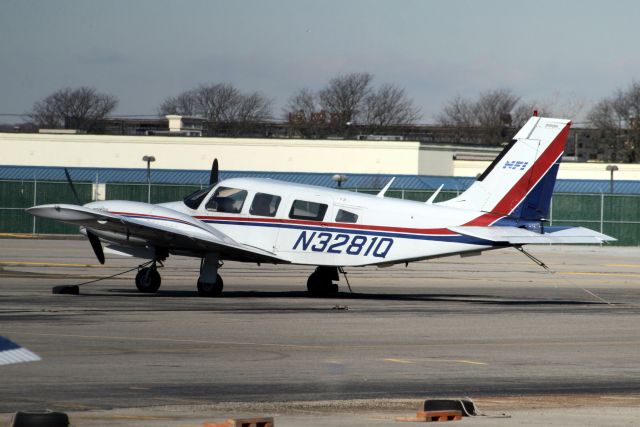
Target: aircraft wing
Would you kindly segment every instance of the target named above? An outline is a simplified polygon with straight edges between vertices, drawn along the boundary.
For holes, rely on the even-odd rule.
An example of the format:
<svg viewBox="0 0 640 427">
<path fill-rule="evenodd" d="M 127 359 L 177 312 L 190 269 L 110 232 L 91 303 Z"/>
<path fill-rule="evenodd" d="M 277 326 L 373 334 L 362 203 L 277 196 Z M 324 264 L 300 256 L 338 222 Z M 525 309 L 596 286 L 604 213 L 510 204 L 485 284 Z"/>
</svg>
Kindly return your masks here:
<svg viewBox="0 0 640 427">
<path fill-rule="evenodd" d="M 582 227 L 545 227 L 545 233 L 539 233 L 522 228 L 510 226 L 459 226 L 457 227 L 449 227 L 450 230 L 460 234 L 494 242 L 507 243 L 516 245 L 519 244 L 598 244 L 607 241 L 615 241 L 617 239 L 595 231 Z"/>
<path fill-rule="evenodd" d="M 163 215 L 138 216 L 126 215 L 76 205 L 64 204 L 50 204 L 28 208 L 27 212 L 36 216 L 53 219 L 85 227 L 90 229 L 117 233 L 138 242 L 143 241 L 150 246 L 165 248 L 178 252 L 191 252 L 195 253 L 218 252 L 223 259 L 238 259 L 247 261 L 273 263 L 289 263 L 270 252 L 238 242 L 216 229 L 194 218 L 166 208 L 160 208 Z M 148 205 L 151 209 L 154 205 Z"/>
</svg>

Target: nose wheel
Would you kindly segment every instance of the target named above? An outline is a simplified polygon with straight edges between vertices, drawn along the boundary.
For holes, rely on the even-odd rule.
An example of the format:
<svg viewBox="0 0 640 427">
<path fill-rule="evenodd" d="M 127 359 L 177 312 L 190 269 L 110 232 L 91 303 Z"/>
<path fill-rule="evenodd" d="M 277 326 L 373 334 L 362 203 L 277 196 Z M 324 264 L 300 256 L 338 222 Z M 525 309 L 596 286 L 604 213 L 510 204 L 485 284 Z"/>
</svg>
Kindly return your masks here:
<svg viewBox="0 0 640 427">
<path fill-rule="evenodd" d="M 157 270 L 155 263 L 150 267 L 145 267 L 139 270 L 136 276 L 135 281 L 136 286 L 140 293 L 153 293 L 157 292 L 161 284 L 161 277 Z"/>
</svg>

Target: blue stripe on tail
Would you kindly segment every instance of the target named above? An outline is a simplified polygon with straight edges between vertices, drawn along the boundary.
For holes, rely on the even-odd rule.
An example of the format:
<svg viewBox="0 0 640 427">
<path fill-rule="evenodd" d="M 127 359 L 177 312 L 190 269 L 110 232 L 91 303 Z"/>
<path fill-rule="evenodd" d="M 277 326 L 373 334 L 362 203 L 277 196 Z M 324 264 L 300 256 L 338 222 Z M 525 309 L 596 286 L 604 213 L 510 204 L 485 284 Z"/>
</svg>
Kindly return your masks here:
<svg viewBox="0 0 640 427">
<path fill-rule="evenodd" d="M 547 172 L 543 177 L 513 211 L 509 216 L 502 219 L 493 225 L 521 225 L 532 221 L 539 222 L 540 220 L 548 218 L 552 196 L 560 164 L 558 160 Z"/>
</svg>

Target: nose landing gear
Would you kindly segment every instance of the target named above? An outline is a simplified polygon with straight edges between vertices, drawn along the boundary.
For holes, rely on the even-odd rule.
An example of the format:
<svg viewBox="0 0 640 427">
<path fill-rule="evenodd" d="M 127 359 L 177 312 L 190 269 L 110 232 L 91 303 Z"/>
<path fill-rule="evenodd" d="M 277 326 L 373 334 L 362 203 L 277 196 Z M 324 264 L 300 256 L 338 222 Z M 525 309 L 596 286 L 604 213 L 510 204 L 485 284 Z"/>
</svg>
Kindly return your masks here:
<svg viewBox="0 0 640 427">
<path fill-rule="evenodd" d="M 157 266 L 155 260 L 151 266 L 147 267 L 141 268 L 138 272 L 135 279 L 135 283 L 138 290 L 142 293 L 153 293 L 157 292 L 161 284 L 161 277 L 157 270 Z"/>
</svg>

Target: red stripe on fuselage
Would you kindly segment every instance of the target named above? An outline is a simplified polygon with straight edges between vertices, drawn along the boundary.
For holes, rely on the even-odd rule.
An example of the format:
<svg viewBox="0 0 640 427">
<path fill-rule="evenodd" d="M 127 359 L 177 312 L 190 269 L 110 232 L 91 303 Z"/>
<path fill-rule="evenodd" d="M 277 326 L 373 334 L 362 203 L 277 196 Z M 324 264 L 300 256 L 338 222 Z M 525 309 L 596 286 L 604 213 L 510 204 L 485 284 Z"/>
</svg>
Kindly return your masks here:
<svg viewBox="0 0 640 427">
<path fill-rule="evenodd" d="M 518 181 L 496 205 L 491 212 L 482 215 L 475 219 L 464 224 L 466 226 L 487 226 L 507 215 L 524 199 L 529 192 L 550 169 L 563 152 L 571 123 L 570 121 L 557 136 L 549 146 L 533 165 L 529 171 L 518 180 Z"/>
<path fill-rule="evenodd" d="M 254 222 L 281 224 L 307 225 L 325 227 L 346 228 L 350 229 L 393 232 L 417 234 L 432 235 L 450 235 L 457 234 L 445 228 L 426 229 L 368 225 L 362 224 L 323 222 L 302 220 L 271 218 L 252 218 L 242 217 L 220 216 L 195 216 L 194 218 L 205 221 L 209 220 L 216 221 Z"/>
</svg>

